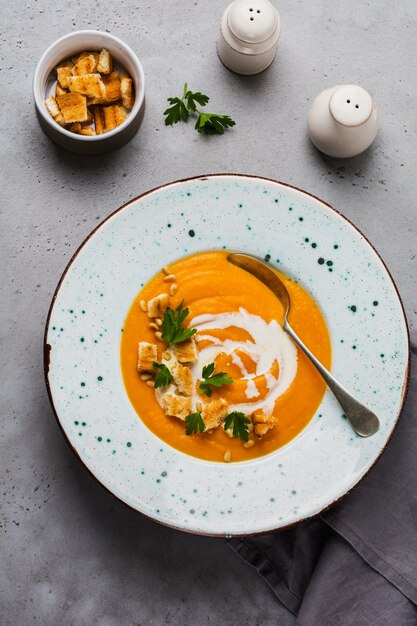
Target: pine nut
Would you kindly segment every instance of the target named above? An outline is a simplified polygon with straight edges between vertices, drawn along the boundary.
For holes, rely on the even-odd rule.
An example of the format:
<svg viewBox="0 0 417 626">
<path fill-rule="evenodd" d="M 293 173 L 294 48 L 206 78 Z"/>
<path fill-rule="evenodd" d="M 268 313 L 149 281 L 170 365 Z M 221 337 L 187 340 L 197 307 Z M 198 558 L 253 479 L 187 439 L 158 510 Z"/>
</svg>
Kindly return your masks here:
<svg viewBox="0 0 417 626">
<path fill-rule="evenodd" d="M 160 340 L 162 340 L 162 333 L 160 331 L 156 331 L 158 332 L 155 332 L 155 337 Z"/>
<path fill-rule="evenodd" d="M 171 354 L 167 351 L 166 351 L 162 353 L 162 357 L 167 361 L 171 360 Z"/>
<path fill-rule="evenodd" d="M 146 381 L 150 380 L 152 377 L 153 376 L 149 373 L 144 373 L 140 375 L 141 380 Z"/>
<path fill-rule="evenodd" d="M 155 318 L 155 320 L 154 320 L 158 327 L 161 327 L 163 323 L 161 318 Z"/>
<path fill-rule="evenodd" d="M 248 432 L 251 432 L 249 433 L 253 432 L 253 425 L 251 421 L 248 425 Z"/>
<path fill-rule="evenodd" d="M 231 429 L 228 429 L 224 431 L 226 432 L 226 433 L 229 438 L 233 438 L 233 433 Z"/>
<path fill-rule="evenodd" d="M 147 304 L 145 300 L 141 300 L 140 303 L 140 307 L 142 311 L 146 312 L 147 310 Z"/>
<path fill-rule="evenodd" d="M 231 458 L 231 451 L 228 449 L 227 449 L 224 455 L 224 461 L 226 462 L 230 462 Z"/>
<path fill-rule="evenodd" d="M 155 385 L 155 382 L 151 380 L 149 380 L 146 382 L 147 386 L 152 387 L 156 386 Z"/>
<path fill-rule="evenodd" d="M 250 448 L 256 443 L 252 440 L 248 440 L 250 441 L 245 442 L 243 445 L 244 448 Z"/>
<path fill-rule="evenodd" d="M 176 283 L 172 283 L 170 287 L 169 292 L 171 296 L 174 296 L 178 289 L 178 285 Z"/>
<path fill-rule="evenodd" d="M 164 266 L 162 271 L 167 275 L 169 275 L 171 273 L 169 268 L 167 267 L 169 266 Z"/>
<path fill-rule="evenodd" d="M 196 408 L 197 412 L 201 413 L 202 411 L 202 404 L 201 402 L 197 402 L 196 404 Z"/>
<path fill-rule="evenodd" d="M 150 323 L 149 323 L 148 327 L 151 329 L 158 330 L 158 328 L 159 328 L 157 324 L 153 322 L 152 322 Z"/>
<path fill-rule="evenodd" d="M 165 275 L 164 280 L 163 278 L 164 282 L 169 282 L 173 283 L 176 279 L 176 278 L 175 274 L 170 274 L 166 276 Z"/>
</svg>

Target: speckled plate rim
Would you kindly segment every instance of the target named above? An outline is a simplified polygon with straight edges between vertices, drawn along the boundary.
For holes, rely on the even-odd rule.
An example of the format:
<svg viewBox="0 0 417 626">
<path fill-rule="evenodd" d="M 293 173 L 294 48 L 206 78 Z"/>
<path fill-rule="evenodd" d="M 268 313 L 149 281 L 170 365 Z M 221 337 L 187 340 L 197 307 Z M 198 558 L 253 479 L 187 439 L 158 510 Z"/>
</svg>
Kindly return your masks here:
<svg viewBox="0 0 417 626">
<path fill-rule="evenodd" d="M 225 537 L 225 532 L 206 532 L 176 525 L 146 514 L 130 504 L 117 495 L 98 478 L 82 458 L 71 442 L 60 419 L 54 403 L 49 377 L 50 356 L 51 346 L 47 340 L 51 315 L 62 284 L 70 268 L 84 247 L 98 230 L 109 220 L 124 209 L 149 195 L 166 188 L 193 181 L 205 181 L 209 179 L 225 177 L 255 180 L 277 184 L 297 192 L 318 202 L 344 220 L 360 235 L 376 256 L 382 265 L 394 289 L 402 313 L 407 342 L 407 356 L 400 402 L 392 429 L 384 445 L 369 467 L 356 483 L 327 505 L 310 515 L 284 525 L 279 525 L 261 531 L 233 533 L 233 537 L 252 537 L 281 531 L 295 526 L 309 519 L 313 519 L 330 509 L 361 483 L 378 461 L 386 449 L 398 425 L 399 418 L 403 409 L 407 394 L 409 382 L 411 353 L 409 328 L 404 306 L 397 286 L 385 262 L 375 247 L 356 225 L 330 204 L 313 194 L 293 185 L 268 177 L 258 175 L 227 172 L 223 173 L 205 174 L 179 179 L 162 184 L 146 191 L 120 206 L 97 225 L 86 237 L 69 260 L 60 278 L 53 295 L 46 319 L 43 348 L 44 376 L 48 395 L 54 415 L 59 427 L 71 450 L 91 476 L 109 493 L 117 500 L 140 515 L 162 525 L 191 534 L 215 537 Z"/>
</svg>

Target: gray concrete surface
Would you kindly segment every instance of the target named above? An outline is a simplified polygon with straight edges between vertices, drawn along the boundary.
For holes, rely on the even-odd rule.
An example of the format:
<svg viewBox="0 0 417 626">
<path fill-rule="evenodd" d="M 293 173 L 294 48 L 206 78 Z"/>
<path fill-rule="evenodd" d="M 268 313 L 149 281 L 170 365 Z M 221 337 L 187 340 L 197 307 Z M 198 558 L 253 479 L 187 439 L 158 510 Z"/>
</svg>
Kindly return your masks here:
<svg viewBox="0 0 417 626">
<path fill-rule="evenodd" d="M 306 189 L 333 204 L 360 227 L 384 257 L 403 296 L 414 340 L 416 336 L 416 215 L 417 173 L 415 164 L 417 75 L 414 67 L 417 11 L 414 0 L 402 0 L 393 7 L 391 2 L 279 0 L 283 29 L 278 56 L 271 68 L 258 77 L 244 78 L 231 74 L 217 60 L 215 45 L 219 20 L 227 0 L 84 2 L 51 3 L 45 0 L 2 2 L 1 64 L 1 215 L 2 294 L 1 305 L 2 373 L 0 451 L 0 626 L 135 625 L 292 625 L 295 619 L 281 606 L 257 574 L 235 556 L 223 541 L 190 536 L 161 527 L 125 508 L 98 486 L 71 454 L 53 418 L 44 387 L 42 364 L 42 336 L 49 303 L 57 282 L 69 258 L 92 228 L 118 206 L 149 188 L 176 178 L 212 172 L 244 172 L 273 177 Z M 31 85 L 35 64 L 45 48 L 59 36 L 81 28 L 107 29 L 126 40 L 142 58 L 147 78 L 147 111 L 139 135 L 126 147 L 108 156 L 85 158 L 61 151 L 42 134 L 34 114 Z M 374 92 L 381 112 L 381 130 L 375 144 L 366 154 L 348 162 L 323 158 L 309 143 L 304 132 L 308 100 L 322 88 L 343 82 L 357 82 Z M 222 137 L 200 138 L 188 124 L 165 129 L 162 116 L 166 97 L 180 92 L 184 81 L 210 95 L 213 109 L 233 115 L 238 125 Z"/>
</svg>

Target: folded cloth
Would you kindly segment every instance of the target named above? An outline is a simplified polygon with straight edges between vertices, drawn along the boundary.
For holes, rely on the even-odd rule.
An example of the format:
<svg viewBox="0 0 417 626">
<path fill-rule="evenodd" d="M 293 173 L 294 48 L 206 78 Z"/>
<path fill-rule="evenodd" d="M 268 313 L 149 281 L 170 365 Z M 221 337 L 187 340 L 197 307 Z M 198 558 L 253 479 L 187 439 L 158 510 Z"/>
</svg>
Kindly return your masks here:
<svg viewBox="0 0 417 626">
<path fill-rule="evenodd" d="M 412 346 L 411 373 L 406 403 L 397 427 L 387 448 L 375 466 L 359 485 L 339 503 L 322 515 L 285 531 L 248 539 L 231 539 L 230 544 L 235 551 L 258 570 L 281 602 L 297 616 L 296 623 L 301 626 L 405 626 L 417 623 L 417 348 Z"/>
</svg>

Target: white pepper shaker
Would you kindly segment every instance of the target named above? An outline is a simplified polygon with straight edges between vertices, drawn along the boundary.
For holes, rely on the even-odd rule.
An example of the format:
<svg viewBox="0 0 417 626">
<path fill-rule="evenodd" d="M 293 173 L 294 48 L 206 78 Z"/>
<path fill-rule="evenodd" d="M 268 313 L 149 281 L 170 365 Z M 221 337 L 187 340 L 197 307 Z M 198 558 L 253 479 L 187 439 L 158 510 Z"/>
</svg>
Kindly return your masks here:
<svg viewBox="0 0 417 626">
<path fill-rule="evenodd" d="M 314 100 L 309 109 L 307 122 L 310 139 L 319 150 L 330 156 L 338 158 L 344 158 L 356 156 L 368 148 L 376 137 L 378 126 L 378 113 L 372 96 L 362 87 L 355 85 L 340 85 L 321 92 Z"/>
<path fill-rule="evenodd" d="M 278 12 L 269 0 L 235 0 L 226 9 L 221 20 L 220 37 L 217 43 L 218 54 L 223 64 L 231 70 L 239 74 L 250 75 L 258 73 L 266 69 L 273 62 L 281 29 L 281 20 Z"/>
</svg>

